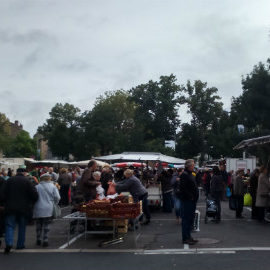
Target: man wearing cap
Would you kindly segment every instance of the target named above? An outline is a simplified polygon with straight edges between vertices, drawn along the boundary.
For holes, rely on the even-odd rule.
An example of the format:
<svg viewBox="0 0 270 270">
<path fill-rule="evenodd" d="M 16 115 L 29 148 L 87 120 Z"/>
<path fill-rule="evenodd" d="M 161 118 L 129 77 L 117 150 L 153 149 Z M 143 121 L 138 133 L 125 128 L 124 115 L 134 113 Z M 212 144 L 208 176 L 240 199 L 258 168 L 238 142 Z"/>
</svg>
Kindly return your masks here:
<svg viewBox="0 0 270 270">
<path fill-rule="evenodd" d="M 243 179 L 244 175 L 244 171 L 243 169 L 239 169 L 237 173 L 236 177 L 233 184 L 233 193 L 236 200 L 236 218 L 243 218 L 242 214 L 243 210 L 244 202 L 244 198 L 245 188 Z"/>
<path fill-rule="evenodd" d="M 6 215 L 5 222 L 5 241 L 6 243 L 5 254 L 9 253 L 13 245 L 14 229 L 15 231 L 16 224 L 18 224 L 18 237 L 16 249 L 24 249 L 26 226 L 28 219 L 32 218 L 32 209 L 34 204 L 38 198 L 38 194 L 35 188 L 31 182 L 28 178 L 24 176 L 25 169 L 19 168 L 16 175 L 7 180 L 3 190 L 2 189 L 3 194 L 5 211 Z"/>
<path fill-rule="evenodd" d="M 193 175 L 194 165 L 194 160 L 190 159 L 185 162 L 185 168 L 184 172 L 180 175 L 180 194 L 179 192 L 181 203 L 182 225 L 182 238 L 183 244 L 187 244 L 192 245 L 196 244 L 199 240 L 196 240 L 191 237 L 191 233 L 193 226 L 197 200 L 198 200 L 199 194 L 197 186 L 195 177 Z"/>
<path fill-rule="evenodd" d="M 144 186 L 142 184 L 140 180 L 133 174 L 133 170 L 127 169 L 124 173 L 125 179 L 119 182 L 117 182 L 115 187 L 118 194 L 119 193 L 126 191 L 130 192 L 133 198 L 134 202 L 135 203 L 141 201 L 142 201 L 143 212 L 146 218 L 145 222 L 142 224 L 146 225 L 150 223 L 150 218 L 151 218 L 149 209 L 148 204 L 148 193 Z"/>
</svg>

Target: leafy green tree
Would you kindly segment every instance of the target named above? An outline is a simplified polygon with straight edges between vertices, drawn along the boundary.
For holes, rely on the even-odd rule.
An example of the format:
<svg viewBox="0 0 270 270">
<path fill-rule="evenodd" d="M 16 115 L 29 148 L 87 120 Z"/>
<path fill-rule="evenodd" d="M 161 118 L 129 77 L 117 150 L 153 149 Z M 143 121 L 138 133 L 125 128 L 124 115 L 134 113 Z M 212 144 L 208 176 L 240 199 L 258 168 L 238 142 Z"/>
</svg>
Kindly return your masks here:
<svg viewBox="0 0 270 270">
<path fill-rule="evenodd" d="M 22 130 L 19 133 L 15 138 L 11 140 L 9 145 L 5 151 L 5 156 L 8 157 L 32 157 L 36 155 L 37 151 L 37 145 L 35 140 L 31 138 L 28 132 Z"/>
<path fill-rule="evenodd" d="M 76 137 L 80 131 L 79 127 L 80 117 L 80 110 L 72 105 L 67 103 L 63 104 L 57 103 L 51 110 L 49 114 L 50 118 L 46 120 L 46 123 L 42 126 L 38 128 L 38 133 L 42 134 L 47 141 L 48 139 L 48 145 L 53 154 L 64 159 L 69 159 L 69 155 L 74 153 Z"/>
<path fill-rule="evenodd" d="M 246 128 L 248 133 L 249 132 L 261 133 L 262 135 L 269 134 L 270 128 L 269 114 L 270 110 L 270 60 L 269 58 L 266 64 L 260 63 L 254 66 L 253 71 L 242 79 L 242 83 L 243 93 L 238 97 L 233 99 L 231 110 L 231 116 L 236 124 L 243 124 Z"/>
<path fill-rule="evenodd" d="M 0 114 L 0 150 L 5 151 L 8 146 L 10 142 L 10 130 L 9 121 L 5 114 L 1 113 Z"/>
<path fill-rule="evenodd" d="M 176 78 L 173 74 L 169 76 L 161 76 L 159 82 L 150 81 L 146 84 L 142 84 L 130 90 L 131 100 L 136 103 L 135 120 L 135 125 L 141 128 L 144 135 L 144 142 L 150 141 L 159 138 L 164 142 L 166 140 L 175 139 L 176 130 L 180 124 L 178 113 L 178 109 L 180 104 L 180 96 L 181 90 L 180 86 L 176 84 Z"/>
<path fill-rule="evenodd" d="M 90 155 L 107 154 L 111 152 L 115 153 L 130 149 L 130 145 L 132 144 L 132 140 L 134 128 L 134 118 L 135 104 L 129 100 L 129 95 L 124 89 L 112 92 L 106 92 L 105 95 L 102 95 L 97 99 L 93 109 L 85 114 L 82 121 L 82 128 L 85 132 L 81 141 L 84 142 L 84 147 L 88 156 Z"/>
<path fill-rule="evenodd" d="M 208 138 L 213 126 L 215 122 L 219 120 L 222 114 L 223 110 L 222 106 L 224 105 L 218 100 L 222 99 L 217 95 L 218 89 L 214 87 L 208 88 L 206 83 L 198 80 L 192 85 L 189 80 L 186 85 L 182 87 L 182 91 L 187 94 L 183 98 L 182 96 L 181 101 L 183 104 L 187 104 L 188 108 L 188 113 L 192 116 L 191 124 L 186 124 L 182 125 L 182 129 L 178 135 L 178 140 L 177 154 L 186 158 L 196 156 L 200 153 L 201 161 L 203 161 L 205 154 L 209 153 L 209 149 Z"/>
</svg>

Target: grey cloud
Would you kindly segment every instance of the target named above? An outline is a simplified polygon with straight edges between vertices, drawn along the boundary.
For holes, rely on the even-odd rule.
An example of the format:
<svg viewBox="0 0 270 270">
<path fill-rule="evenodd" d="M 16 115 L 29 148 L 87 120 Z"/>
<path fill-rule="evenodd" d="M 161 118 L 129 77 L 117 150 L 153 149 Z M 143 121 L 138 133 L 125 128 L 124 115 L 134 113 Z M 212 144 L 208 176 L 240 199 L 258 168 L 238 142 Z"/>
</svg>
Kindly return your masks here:
<svg viewBox="0 0 270 270">
<path fill-rule="evenodd" d="M 34 43 L 42 44 L 46 43 L 47 44 L 56 44 L 57 42 L 55 37 L 49 34 L 45 31 L 40 29 L 34 29 L 29 31 L 25 33 L 21 33 L 15 32 L 9 29 L 0 29 L 0 41 L 3 43 L 11 43 L 15 45 L 28 44 L 36 44 Z"/>
<path fill-rule="evenodd" d="M 73 72 L 79 72 L 87 70 L 92 67 L 92 65 L 82 60 L 74 60 L 67 63 L 63 64 L 59 66 L 59 69 L 64 71 Z"/>
</svg>

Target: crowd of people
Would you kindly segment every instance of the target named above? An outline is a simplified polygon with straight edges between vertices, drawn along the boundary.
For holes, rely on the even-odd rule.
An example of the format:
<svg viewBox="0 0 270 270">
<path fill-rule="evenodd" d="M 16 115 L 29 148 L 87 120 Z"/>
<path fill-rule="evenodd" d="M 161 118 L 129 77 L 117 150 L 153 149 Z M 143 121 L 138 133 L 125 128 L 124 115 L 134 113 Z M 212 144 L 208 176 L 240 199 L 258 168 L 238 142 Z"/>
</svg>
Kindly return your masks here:
<svg viewBox="0 0 270 270">
<path fill-rule="evenodd" d="M 49 247 L 49 232 L 55 205 L 67 206 L 71 204 L 74 212 L 78 204 L 96 199 L 102 200 L 113 191 L 119 193 L 127 191 L 132 195 L 134 202 L 142 201 L 144 220 L 140 220 L 142 224 L 149 225 L 151 218 L 148 202 L 147 179 L 150 178 L 161 184 L 164 212 L 171 213 L 174 209 L 177 223 L 182 225 L 182 243 L 192 245 L 199 241 L 192 238 L 191 233 L 193 228 L 196 206 L 199 196 L 199 187 L 203 188 L 206 196 L 211 198 L 215 201 L 217 208 L 216 223 L 221 222 L 221 201 L 225 200 L 227 196 L 234 196 L 236 203 L 236 218 L 242 218 L 244 196 L 248 188 L 252 198 L 252 218 L 263 222 L 266 208 L 270 207 L 270 193 L 269 168 L 264 166 L 251 172 L 240 170 L 227 173 L 225 163 L 205 171 L 195 170 L 194 160 L 186 160 L 184 168 L 174 169 L 152 170 L 148 168 L 142 173 L 134 168 L 122 169 L 114 172 L 109 165 L 99 169 L 96 160 L 91 160 L 85 169 L 78 167 L 68 169 L 62 168 L 56 173 L 52 167 L 37 168 L 29 173 L 23 168 L 18 169 L 16 175 L 2 169 L 0 177 L 0 238 L 5 234 L 5 253 L 8 254 L 12 248 L 15 228 L 18 224 L 18 235 L 16 249 L 25 249 L 25 238 L 26 226 L 30 220 L 35 220 L 36 228 L 36 245 L 45 247 Z"/>
</svg>

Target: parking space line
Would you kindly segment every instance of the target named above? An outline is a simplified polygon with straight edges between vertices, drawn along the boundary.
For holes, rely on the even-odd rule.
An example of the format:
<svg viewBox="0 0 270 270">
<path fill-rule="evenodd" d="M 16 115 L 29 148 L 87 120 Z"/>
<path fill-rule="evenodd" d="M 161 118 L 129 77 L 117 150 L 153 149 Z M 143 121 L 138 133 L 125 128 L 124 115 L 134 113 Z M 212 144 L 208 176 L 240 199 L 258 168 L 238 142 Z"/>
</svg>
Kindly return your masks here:
<svg viewBox="0 0 270 270">
<path fill-rule="evenodd" d="M 73 238 L 68 242 L 58 248 L 59 249 L 64 249 L 69 246 L 69 245 L 73 243 L 78 239 L 84 235 L 84 233 L 82 233 Z"/>
</svg>

